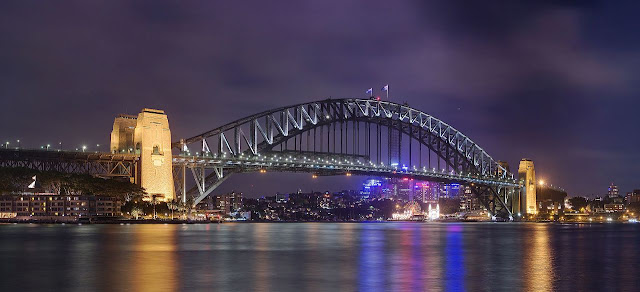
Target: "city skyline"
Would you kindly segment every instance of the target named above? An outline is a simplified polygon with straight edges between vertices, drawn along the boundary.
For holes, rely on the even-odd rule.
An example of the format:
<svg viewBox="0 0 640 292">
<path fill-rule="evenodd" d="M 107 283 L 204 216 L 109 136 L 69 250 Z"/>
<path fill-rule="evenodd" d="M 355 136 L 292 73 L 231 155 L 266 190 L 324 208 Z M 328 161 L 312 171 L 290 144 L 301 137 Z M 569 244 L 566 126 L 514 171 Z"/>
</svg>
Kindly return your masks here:
<svg viewBox="0 0 640 292">
<path fill-rule="evenodd" d="M 4 126 L 0 138 L 27 147 L 62 144 L 67 149 L 99 144 L 106 150 L 113 118 L 117 113 L 132 114 L 147 106 L 166 110 L 172 125 L 173 139 L 189 137 L 260 110 L 326 98 L 365 97 L 369 87 L 386 100 L 379 88 L 389 83 L 392 102 L 405 102 L 453 125 L 479 143 L 493 158 L 508 161 L 513 171 L 521 158 L 530 158 L 536 162 L 536 176 L 566 189 L 570 195 L 605 195 L 607 186 L 614 181 L 623 193 L 636 189 L 639 157 L 634 145 L 640 142 L 634 124 L 638 89 L 632 87 L 637 70 L 632 62 L 638 42 L 626 36 L 638 26 L 629 20 L 634 7 L 590 2 L 585 4 L 513 3 L 500 8 L 488 5 L 459 6 L 447 3 L 373 3 L 365 7 L 355 1 L 339 10 L 322 9 L 311 4 L 269 4 L 249 12 L 231 3 L 205 7 L 175 6 L 168 2 L 127 4 L 108 2 L 69 9 L 62 4 L 1 3 L 2 33 L 7 41 L 3 44 L 2 91 L 0 118 Z M 251 192 L 237 187 L 248 177 L 257 188 L 276 191 L 284 185 L 302 184 L 324 190 L 336 185 L 358 185 L 359 177 L 312 179 L 310 174 L 282 174 L 274 185 L 256 174 L 232 177 L 220 189 Z M 610 34 L 608 29 L 621 27 L 620 32 Z M 116 9 L 121 17 L 113 19 Z"/>
</svg>

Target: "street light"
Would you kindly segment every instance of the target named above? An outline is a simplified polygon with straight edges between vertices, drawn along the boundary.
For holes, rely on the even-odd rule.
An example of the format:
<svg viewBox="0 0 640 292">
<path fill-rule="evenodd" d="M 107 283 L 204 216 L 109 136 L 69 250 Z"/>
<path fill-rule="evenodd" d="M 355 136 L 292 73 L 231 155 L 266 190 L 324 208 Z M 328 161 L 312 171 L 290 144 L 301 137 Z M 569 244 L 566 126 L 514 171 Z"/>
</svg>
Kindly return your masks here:
<svg viewBox="0 0 640 292">
<path fill-rule="evenodd" d="M 50 147 L 50 144 L 47 144 L 46 147 L 47 152 L 48 151 Z"/>
<path fill-rule="evenodd" d="M 544 180 L 540 180 L 539 183 L 540 186 L 544 186 L 545 183 Z"/>
<path fill-rule="evenodd" d="M 84 153 L 87 148 L 87 146 L 83 145 L 82 148 L 82 153 L 83 151 Z"/>
<path fill-rule="evenodd" d="M 20 140 L 18 139 L 17 141 L 18 145 L 18 150 L 20 147 Z"/>
</svg>

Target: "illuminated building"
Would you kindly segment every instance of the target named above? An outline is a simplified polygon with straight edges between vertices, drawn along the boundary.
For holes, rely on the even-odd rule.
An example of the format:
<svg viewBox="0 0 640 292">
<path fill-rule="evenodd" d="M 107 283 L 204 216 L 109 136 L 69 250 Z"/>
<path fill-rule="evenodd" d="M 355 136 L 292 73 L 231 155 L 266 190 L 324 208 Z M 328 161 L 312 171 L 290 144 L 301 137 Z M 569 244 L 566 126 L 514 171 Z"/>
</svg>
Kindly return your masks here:
<svg viewBox="0 0 640 292">
<path fill-rule="evenodd" d="M 418 182 L 415 187 L 417 190 L 418 198 L 424 203 L 428 204 L 432 203 L 433 204 L 437 204 L 439 199 L 439 195 L 438 191 L 439 185 L 438 183 L 430 182 Z"/>
<path fill-rule="evenodd" d="M 416 185 L 414 180 L 409 178 L 372 178 L 364 181 L 362 189 L 360 193 L 362 195 L 369 198 L 394 198 L 406 200 L 413 200 L 415 193 L 414 189 Z"/>
<path fill-rule="evenodd" d="M 398 198 L 403 199 L 409 201 L 413 201 L 414 195 L 414 179 L 404 178 L 400 179 L 396 179 L 396 184 L 397 194 Z"/>
<path fill-rule="evenodd" d="M 538 184 L 536 188 L 536 197 L 538 209 L 538 213 L 544 213 L 552 215 L 562 215 L 564 212 L 565 204 L 565 200 L 568 194 L 563 190 L 545 185 Z"/>
<path fill-rule="evenodd" d="M 34 219 L 39 217 L 44 219 L 53 220 L 63 220 L 59 217 L 69 217 L 68 220 L 72 220 L 78 217 L 87 217 L 91 216 L 106 217 L 121 216 L 121 203 L 116 197 L 100 196 L 88 196 L 67 195 L 63 196 L 52 193 L 23 193 L 25 194 L 8 195 L 0 196 L 0 213 L 13 213 L 19 219 Z"/>
<path fill-rule="evenodd" d="M 162 110 L 158 110 L 145 108 L 137 116 L 125 115 L 120 115 L 115 118 L 113 128 L 111 135 L 111 144 L 110 148 L 112 152 L 122 152 L 135 153 L 140 155 L 140 167 L 136 176 L 139 181 L 135 181 L 142 186 L 150 196 L 145 199 L 154 197 L 161 201 L 168 201 L 174 199 L 174 192 L 172 164 L 171 135 L 167 116 Z"/>
<path fill-rule="evenodd" d="M 445 198 L 453 198 L 457 197 L 460 193 L 460 184 L 454 183 L 449 183 L 451 184 L 447 184 L 443 185 L 442 191 L 442 195 L 441 196 Z"/>
<path fill-rule="evenodd" d="M 472 192 L 470 187 L 465 185 L 463 194 L 460 197 L 460 210 L 463 212 L 467 212 L 481 209 L 482 208 L 477 198 Z"/>
<path fill-rule="evenodd" d="M 520 161 L 518 173 L 519 173 L 519 178 L 523 183 L 523 187 L 521 190 L 519 209 L 517 213 L 521 212 L 525 214 L 537 214 L 536 189 L 536 185 L 534 165 L 533 161 L 525 158 Z"/>
<path fill-rule="evenodd" d="M 614 197 L 618 197 L 619 195 L 619 193 L 618 186 L 616 185 L 612 182 L 609 187 L 608 190 L 608 194 L 607 192 L 608 197 L 612 198 Z"/>
<path fill-rule="evenodd" d="M 637 189 L 632 192 L 627 193 L 626 198 L 626 202 L 627 204 L 636 203 L 640 202 L 640 190 L 638 189 Z"/>
<path fill-rule="evenodd" d="M 134 138 L 135 130 L 137 123 L 137 116 L 131 115 L 120 114 L 114 119 L 113 129 L 111 133 L 110 149 L 112 153 L 134 153 Z"/>
<path fill-rule="evenodd" d="M 234 212 L 236 212 L 242 208 L 242 204 L 243 198 L 242 193 L 231 192 L 231 193 L 212 196 L 213 206 L 215 210 L 221 210 L 223 214 L 228 214 Z"/>
<path fill-rule="evenodd" d="M 228 194 L 212 195 L 208 196 L 196 205 L 196 209 L 207 219 L 212 220 L 221 220 L 226 215 L 233 215 L 231 214 L 239 215 L 243 217 L 250 217 L 240 211 L 243 206 L 243 198 L 242 193 L 233 192 Z"/>
<path fill-rule="evenodd" d="M 379 198 L 383 196 L 382 180 L 376 179 L 370 178 L 372 179 L 368 179 L 363 182 L 363 189 L 362 187 L 361 195 L 362 195 L 368 198 Z"/>
<path fill-rule="evenodd" d="M 604 204 L 604 211 L 608 213 L 619 212 L 623 212 L 624 210 L 624 204 L 612 203 L 608 204 Z"/>
<path fill-rule="evenodd" d="M 413 201 L 405 205 L 403 209 L 404 209 L 402 213 L 393 213 L 392 216 L 392 220 L 423 220 L 424 218 L 424 214 L 420 206 L 417 202 Z"/>
<path fill-rule="evenodd" d="M 278 203 L 286 203 L 289 199 L 289 195 L 287 194 L 283 194 L 277 193 L 275 197 L 275 202 Z"/>
<path fill-rule="evenodd" d="M 439 219 L 440 215 L 439 210 L 439 204 L 436 204 L 434 208 L 432 208 L 432 204 L 429 204 L 428 207 L 428 211 L 427 215 L 429 220 L 435 220 Z"/>
</svg>

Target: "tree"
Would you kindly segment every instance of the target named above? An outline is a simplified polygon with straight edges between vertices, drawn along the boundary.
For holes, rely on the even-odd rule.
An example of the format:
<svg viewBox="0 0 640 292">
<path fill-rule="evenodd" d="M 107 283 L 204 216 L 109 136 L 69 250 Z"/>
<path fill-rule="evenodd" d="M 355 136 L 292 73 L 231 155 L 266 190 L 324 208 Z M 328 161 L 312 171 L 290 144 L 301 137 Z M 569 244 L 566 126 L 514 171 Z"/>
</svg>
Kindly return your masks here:
<svg viewBox="0 0 640 292">
<path fill-rule="evenodd" d="M 179 205 L 178 210 L 183 213 L 183 218 L 185 221 L 188 217 L 187 213 L 191 213 L 191 212 L 193 208 L 193 198 L 188 198 L 186 202 L 180 202 Z"/>
<path fill-rule="evenodd" d="M 174 210 L 178 210 L 179 206 L 178 202 L 175 199 L 168 202 L 167 201 L 167 206 L 171 212 L 171 218 L 173 221 L 174 217 Z"/>
<path fill-rule="evenodd" d="M 458 212 L 460 209 L 460 201 L 459 199 L 447 198 L 439 198 L 440 213 L 443 214 L 450 214 Z"/>
<path fill-rule="evenodd" d="M 0 193 L 8 193 L 17 192 L 25 190 L 31 181 L 32 175 L 38 175 L 39 172 L 29 169 L 25 168 L 0 168 Z"/>
<path fill-rule="evenodd" d="M 137 221 L 139 216 L 144 215 L 142 209 L 136 206 L 134 206 L 131 210 L 130 214 L 132 215 Z"/>
<path fill-rule="evenodd" d="M 569 197 L 569 202 L 571 205 L 573 210 L 578 211 L 579 211 L 584 208 L 588 205 L 588 202 L 586 198 L 582 197 L 571 197 L 570 199 Z"/>
</svg>

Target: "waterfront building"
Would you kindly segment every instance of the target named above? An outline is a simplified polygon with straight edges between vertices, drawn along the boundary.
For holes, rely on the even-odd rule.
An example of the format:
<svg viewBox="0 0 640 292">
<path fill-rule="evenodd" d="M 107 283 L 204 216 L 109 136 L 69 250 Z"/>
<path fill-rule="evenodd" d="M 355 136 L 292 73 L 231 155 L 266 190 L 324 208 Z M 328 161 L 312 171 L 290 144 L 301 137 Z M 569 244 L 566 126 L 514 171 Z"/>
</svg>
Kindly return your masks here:
<svg viewBox="0 0 640 292">
<path fill-rule="evenodd" d="M 520 161 L 518 173 L 519 175 L 519 179 L 523 182 L 523 187 L 521 191 L 519 208 L 518 213 L 531 214 L 537 214 L 536 184 L 534 164 L 532 160 L 524 158 Z"/>
<path fill-rule="evenodd" d="M 432 204 L 429 204 L 428 207 L 428 213 L 427 213 L 429 221 L 430 220 L 435 220 L 439 219 L 440 215 L 439 204 L 435 204 L 435 207 L 432 208 Z"/>
<path fill-rule="evenodd" d="M 63 196 L 52 193 L 23 193 L 21 194 L 16 194 L 0 196 L 0 213 L 5 214 L 14 214 L 13 218 L 23 219 L 38 218 L 44 218 L 54 220 L 58 217 L 110 217 L 121 216 L 121 201 L 114 197 L 100 196 L 85 196 L 69 195 Z"/>
<path fill-rule="evenodd" d="M 222 210 L 224 214 L 229 214 L 229 213 L 238 211 L 242 206 L 242 202 L 243 198 L 242 193 L 230 192 L 232 193 L 217 195 L 214 198 L 214 207 L 219 210 Z"/>
<path fill-rule="evenodd" d="M 544 185 L 538 184 L 536 187 L 536 200 L 538 211 L 538 213 L 542 213 L 552 215 L 559 215 L 564 214 L 565 202 L 567 195 L 566 191 L 558 188 L 552 187 L 548 185 Z"/>
<path fill-rule="evenodd" d="M 618 203 L 610 203 L 608 204 L 604 204 L 604 212 L 609 213 L 619 212 L 623 212 L 624 210 L 624 204 Z"/>
<path fill-rule="evenodd" d="M 213 216 L 217 218 L 218 217 L 231 214 L 240 211 L 243 206 L 243 197 L 242 193 L 234 192 L 226 194 L 212 195 L 208 196 L 199 203 L 196 207 L 196 209 L 206 214 L 207 218 Z M 275 202 L 275 197 L 267 197 L 266 201 Z"/>
</svg>

